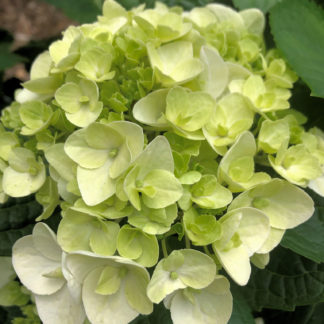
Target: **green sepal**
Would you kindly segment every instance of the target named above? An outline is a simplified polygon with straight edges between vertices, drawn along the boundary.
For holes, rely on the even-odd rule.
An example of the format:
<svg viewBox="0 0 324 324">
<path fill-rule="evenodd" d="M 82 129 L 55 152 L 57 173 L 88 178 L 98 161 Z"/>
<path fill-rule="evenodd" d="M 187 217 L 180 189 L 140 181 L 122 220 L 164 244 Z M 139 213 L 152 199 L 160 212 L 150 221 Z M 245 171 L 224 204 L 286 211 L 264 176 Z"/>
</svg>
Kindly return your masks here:
<svg viewBox="0 0 324 324">
<path fill-rule="evenodd" d="M 77 250 L 92 251 L 101 255 L 112 255 L 116 252 L 117 237 L 119 230 L 119 226 L 117 223 L 109 221 L 104 221 L 91 215 L 70 209 L 69 209 L 64 212 L 64 216 L 59 225 L 57 237 L 59 243 L 64 251 L 68 252 L 79 251 Z"/>
<path fill-rule="evenodd" d="M 224 207 L 228 205 L 232 200 L 232 194 L 230 190 L 218 183 L 217 178 L 213 175 L 203 175 L 199 181 L 192 186 L 190 190 L 191 194 L 191 200 L 199 206 L 203 208 L 212 209 L 216 209 Z"/>
<path fill-rule="evenodd" d="M 140 211 L 134 209 L 132 213 L 128 217 L 128 223 L 140 229 L 144 232 L 152 235 L 163 234 L 170 230 L 171 225 L 177 216 L 177 207 L 175 203 L 165 208 L 157 209 L 153 209 L 146 207 L 144 203 Z"/>
<path fill-rule="evenodd" d="M 148 54 L 152 68 L 156 68 L 156 76 L 158 80 L 163 86 L 168 87 L 177 84 L 182 84 L 192 79 L 202 72 L 204 67 L 202 62 L 198 59 L 193 57 L 193 48 L 192 43 L 185 41 L 175 41 L 175 42 L 164 45 L 156 49 L 153 44 L 149 43 L 147 46 Z"/>
<path fill-rule="evenodd" d="M 36 194 L 36 199 L 43 207 L 43 211 L 41 215 L 36 218 L 36 221 L 41 221 L 41 220 L 49 218 L 53 213 L 59 202 L 60 201 L 59 196 L 57 184 L 51 177 L 47 177 L 45 182 L 38 192 Z"/>
<path fill-rule="evenodd" d="M 150 282 L 147 288 L 147 294 L 150 300 L 156 303 L 158 303 L 163 300 L 166 296 L 179 289 L 183 289 L 189 287 L 197 289 L 201 289 L 209 285 L 214 279 L 216 272 L 216 267 L 214 261 L 208 256 L 198 251 L 190 249 L 175 250 L 166 258 L 161 260 L 155 268 Z"/>
<path fill-rule="evenodd" d="M 133 260 L 146 267 L 152 267 L 157 263 L 159 254 L 159 248 L 157 240 L 155 236 L 148 234 L 144 232 L 140 229 L 131 227 L 130 225 L 124 225 L 120 230 L 117 241 L 117 247 L 118 253 L 122 256 Z"/>
<path fill-rule="evenodd" d="M 30 101 L 23 103 L 20 107 L 19 112 L 20 118 L 24 125 L 21 130 L 21 134 L 29 136 L 41 131 L 49 125 L 53 113 L 51 107 L 40 101 Z"/>
<path fill-rule="evenodd" d="M 239 192 L 252 187 L 260 183 L 267 183 L 271 178 L 267 173 L 261 172 L 254 172 L 254 156 L 256 152 L 256 145 L 254 137 L 251 132 L 245 132 L 240 135 L 232 146 L 222 159 L 218 169 L 218 179 L 225 182 L 229 185 L 229 189 L 233 192 Z"/>
<path fill-rule="evenodd" d="M 214 242 L 220 238 L 222 230 L 221 225 L 217 221 L 215 216 L 210 214 L 199 214 L 196 209 L 190 208 L 189 210 L 184 212 L 183 221 L 184 227 L 187 235 L 194 245 L 203 246 L 210 244 Z"/>
<path fill-rule="evenodd" d="M 46 173 L 45 166 L 41 158 L 36 160 L 34 153 L 27 149 L 18 147 L 13 149 L 9 157 L 9 166 L 5 169 L 3 173 L 2 186 L 4 191 L 8 196 L 17 197 L 21 197 L 26 196 L 37 191 L 44 183 L 46 179 Z"/>
</svg>

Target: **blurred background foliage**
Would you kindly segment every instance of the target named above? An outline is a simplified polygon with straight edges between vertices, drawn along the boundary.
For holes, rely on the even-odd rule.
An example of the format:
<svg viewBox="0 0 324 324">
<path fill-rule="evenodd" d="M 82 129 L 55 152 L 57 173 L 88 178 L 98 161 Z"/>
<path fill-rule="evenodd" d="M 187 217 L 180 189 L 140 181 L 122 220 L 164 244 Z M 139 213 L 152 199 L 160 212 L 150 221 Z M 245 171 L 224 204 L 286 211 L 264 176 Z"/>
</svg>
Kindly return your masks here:
<svg viewBox="0 0 324 324">
<path fill-rule="evenodd" d="M 271 262 L 264 271 L 254 268 L 253 274 L 247 286 L 242 288 L 232 283 L 232 291 L 234 298 L 234 309 L 230 324 L 253 324 L 256 317 L 264 318 L 265 324 L 324 324 L 324 199 L 313 194 L 317 211 L 310 220 L 296 229 L 287 231 L 281 245 L 271 255 Z M 253 7 L 257 7 L 267 14 L 265 37 L 268 48 L 277 46 L 301 78 L 294 87 L 291 102 L 292 107 L 302 112 L 308 117 L 306 128 L 316 126 L 324 128 L 324 10 L 322 1 L 298 0 L 221 0 L 217 1 L 240 10 Z M 30 66 L 35 57 L 47 48 L 52 41 L 60 37 L 61 31 L 71 24 L 93 22 L 100 13 L 103 0 L 0 0 L 0 110 L 9 104 L 13 99 L 15 90 L 27 79 Z M 40 207 L 32 196 L 21 199 L 12 199 L 0 206 L 0 256 L 10 256 L 13 243 L 20 237 L 30 233 L 36 218 L 40 212 Z M 0 308 L 0 324 L 35 324 L 39 323 L 27 298 L 23 304 L 15 302 Z M 132 324 L 172 324 L 170 313 L 161 305 L 156 305 L 154 313 L 148 316 L 139 316 Z M 169 6 L 181 6 L 186 10 L 211 3 L 213 0 L 161 0 Z M 154 7 L 154 0 L 122 0 L 117 1 L 128 9 L 145 3 L 147 7 Z M 54 230 L 60 217 L 58 212 L 47 221 Z"/>
</svg>

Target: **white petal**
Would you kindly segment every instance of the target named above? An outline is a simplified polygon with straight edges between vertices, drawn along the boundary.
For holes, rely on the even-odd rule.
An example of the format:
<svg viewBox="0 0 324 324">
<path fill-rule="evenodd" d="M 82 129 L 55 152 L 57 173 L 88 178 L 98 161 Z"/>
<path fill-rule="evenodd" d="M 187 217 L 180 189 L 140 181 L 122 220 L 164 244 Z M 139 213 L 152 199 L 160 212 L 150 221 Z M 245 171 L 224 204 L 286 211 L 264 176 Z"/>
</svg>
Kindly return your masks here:
<svg viewBox="0 0 324 324">
<path fill-rule="evenodd" d="M 112 265 L 113 261 L 110 261 L 114 257 L 109 258 L 97 256 L 97 255 L 91 252 L 82 251 L 80 252 L 65 254 L 63 260 L 63 273 L 67 278 L 68 282 L 74 280 L 76 284 L 82 284 L 88 274 L 96 268 L 106 265 Z"/>
<path fill-rule="evenodd" d="M 249 77 L 251 74 L 251 72 L 240 64 L 231 62 L 226 62 L 227 66 L 229 70 L 229 82 L 233 80 L 241 79 L 245 79 Z"/>
<path fill-rule="evenodd" d="M 87 316 L 92 324 L 126 324 L 133 320 L 139 314 L 131 308 L 128 303 L 125 296 L 123 284 L 121 286 L 119 290 L 115 294 L 106 296 L 98 294 L 95 291 L 98 281 L 98 279 L 103 268 L 102 267 L 94 270 L 87 276 L 84 282 L 82 292 L 82 298 Z"/>
<path fill-rule="evenodd" d="M 323 197 L 324 197 L 324 175 L 322 175 L 322 176 L 315 179 L 316 180 L 311 180 L 308 185 L 308 187 L 312 189 L 314 191 L 319 195 Z"/>
<path fill-rule="evenodd" d="M 127 146 L 131 154 L 131 157 L 132 161 L 142 152 L 144 144 L 144 140 L 143 129 L 138 125 L 137 124 L 125 121 L 116 121 L 109 124 L 111 128 L 117 131 L 121 134 L 127 135 L 126 136 L 127 142 Z"/>
<path fill-rule="evenodd" d="M 62 258 L 62 271 L 63 275 L 67 282 L 67 287 L 69 290 L 70 294 L 74 299 L 77 303 L 81 301 L 81 289 L 82 291 L 81 283 L 75 278 L 73 274 L 67 266 L 67 261 L 66 261 L 68 254 L 64 252 L 63 251 Z"/>
<path fill-rule="evenodd" d="M 34 245 L 38 251 L 46 257 L 50 259 L 59 263 L 61 262 L 62 254 L 62 250 L 58 244 L 56 238 L 55 233 L 44 223 L 37 223 L 34 227 L 32 236 Z"/>
<path fill-rule="evenodd" d="M 150 125 L 156 127 L 168 127 L 168 123 L 164 116 L 166 105 L 166 97 L 168 93 L 169 89 L 160 89 L 152 92 L 140 100 L 135 104 L 132 112 L 135 119 L 144 124 Z"/>
<path fill-rule="evenodd" d="M 265 26 L 265 17 L 263 13 L 263 12 L 258 9 L 254 8 L 250 8 L 239 12 L 240 16 L 244 19 L 245 26 L 249 32 L 257 35 L 261 35 L 263 33 Z"/>
<path fill-rule="evenodd" d="M 147 294 L 151 301 L 155 303 L 161 302 L 166 296 L 179 289 L 185 288 L 187 286 L 179 279 L 170 279 L 170 272 L 163 270 L 162 261 L 156 267 L 150 282 L 147 288 Z"/>
<path fill-rule="evenodd" d="M 270 231 L 269 235 L 267 239 L 260 248 L 257 252 L 258 253 L 264 254 L 269 252 L 275 248 L 280 242 L 283 236 L 284 236 L 285 230 L 273 228 L 271 228 Z"/>
<path fill-rule="evenodd" d="M 53 294 L 48 296 L 35 295 L 35 300 L 38 313 L 40 318 L 44 324 L 83 324 L 85 317 L 85 313 L 83 307 L 81 303 L 76 303 L 72 297 L 66 285 L 64 285 L 60 290 Z"/>
<path fill-rule="evenodd" d="M 242 286 L 247 284 L 251 273 L 251 269 L 249 257 L 248 253 L 244 245 L 242 244 L 234 249 L 234 247 L 226 251 L 222 250 L 214 250 L 219 260 L 227 272 L 236 283 Z"/>
<path fill-rule="evenodd" d="M 19 103 L 24 103 L 29 101 L 36 100 L 44 101 L 52 97 L 52 94 L 38 94 L 30 91 L 26 89 L 17 89 L 19 90 L 15 92 L 15 100 Z"/>
<path fill-rule="evenodd" d="M 13 254 L 12 259 L 14 268 L 19 278 L 24 285 L 35 294 L 44 295 L 49 295 L 54 293 L 60 289 L 65 283 L 65 278 L 48 278 L 43 275 L 54 271 L 61 266 L 61 262 L 54 261 L 46 257 L 39 252 L 34 245 L 32 235 L 29 235 L 17 240 L 13 247 Z"/>
<path fill-rule="evenodd" d="M 23 197 L 35 192 L 45 183 L 46 177 L 45 166 L 41 163 L 41 170 L 34 176 L 29 173 L 21 172 L 16 171 L 10 167 L 8 167 L 4 170 L 2 184 L 4 192 L 8 195 L 12 197 Z"/>
<path fill-rule="evenodd" d="M 95 269 L 106 265 L 115 266 L 120 263 L 132 268 L 136 268 L 137 271 L 141 271 L 145 275 L 149 276 L 146 269 L 142 266 L 136 263 L 131 260 L 127 259 L 117 256 L 106 256 L 98 255 L 94 253 L 86 251 L 81 251 L 67 254 L 63 253 L 62 272 L 68 283 L 68 286 L 75 299 L 80 298 L 81 290 L 81 286 L 83 282 L 89 273 Z"/>
<path fill-rule="evenodd" d="M 95 108 L 96 109 L 91 110 L 87 107 L 81 107 L 80 110 L 73 114 L 67 113 L 66 111 L 66 118 L 72 123 L 77 126 L 82 127 L 86 127 L 93 122 L 97 121 L 96 120 L 99 116 L 102 110 L 103 106 L 102 102 L 98 102 L 98 103 Z"/>
<path fill-rule="evenodd" d="M 228 6 L 227 6 L 220 4 L 213 4 L 215 3 L 205 6 L 209 9 L 215 14 L 219 22 L 230 22 L 231 25 L 235 26 L 238 30 L 242 30 L 244 27 L 244 23 L 243 19 L 239 14 L 238 12 Z"/>
<path fill-rule="evenodd" d="M 269 217 L 270 223 L 271 226 L 279 229 L 286 229 L 293 228 L 308 220 L 312 215 L 314 211 L 314 203 L 310 196 L 303 190 L 285 180 L 278 179 L 274 179 L 265 184 L 260 184 L 249 190 L 244 192 L 235 198 L 229 207 L 229 211 L 242 207 L 247 207 L 252 206 L 259 209 Z M 261 204 L 257 201 L 261 199 Z"/>
<path fill-rule="evenodd" d="M 226 324 L 231 316 L 232 310 L 232 297 L 230 292 L 228 279 L 219 275 L 212 284 L 196 293 L 192 291 L 193 300 L 191 302 L 185 295 L 184 291 L 177 292 L 171 302 L 171 316 L 174 324 Z"/>
<path fill-rule="evenodd" d="M 83 199 L 87 205 L 92 206 L 96 205 L 102 202 L 112 196 L 115 192 L 115 181 L 109 177 L 109 172 L 111 161 L 107 159 L 107 162 L 101 167 L 93 170 L 83 168 L 79 166 L 77 169 L 77 179 L 79 188 Z"/>
<path fill-rule="evenodd" d="M 199 80 L 204 81 L 204 87 L 202 90 L 208 93 L 215 99 L 221 95 L 228 83 L 229 77 L 229 71 L 227 65 L 219 54 L 216 49 L 206 46 L 202 46 L 200 54 L 200 59 L 205 63 L 205 68 L 203 72 L 199 76 Z"/>
<path fill-rule="evenodd" d="M 140 169 L 140 174 L 137 176 L 140 178 L 144 176 L 152 170 L 156 169 L 160 169 L 169 171 L 173 173 L 174 171 L 174 162 L 170 145 L 167 139 L 163 136 L 158 136 L 150 142 L 135 162 L 137 166 L 138 165 L 145 167 Z"/>
<path fill-rule="evenodd" d="M 237 231 L 239 235 L 241 240 L 247 249 L 249 256 L 252 256 L 264 243 L 267 239 L 269 235 L 270 229 L 269 218 L 262 212 L 257 209 L 253 208 L 241 208 L 237 210 L 239 210 L 242 214 L 242 218 L 239 227 Z"/>
</svg>

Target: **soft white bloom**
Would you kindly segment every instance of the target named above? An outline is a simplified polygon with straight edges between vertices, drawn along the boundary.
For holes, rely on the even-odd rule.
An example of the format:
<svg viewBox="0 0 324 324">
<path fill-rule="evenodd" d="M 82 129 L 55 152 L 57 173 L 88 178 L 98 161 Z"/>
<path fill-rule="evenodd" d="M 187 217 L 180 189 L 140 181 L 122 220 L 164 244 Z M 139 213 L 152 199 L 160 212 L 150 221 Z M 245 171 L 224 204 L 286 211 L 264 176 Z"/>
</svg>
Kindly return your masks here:
<svg viewBox="0 0 324 324">
<path fill-rule="evenodd" d="M 82 304 L 71 296 L 66 280 L 62 272 L 62 260 L 63 252 L 58 244 L 54 233 L 45 223 L 37 223 L 34 228 L 32 235 L 26 236 L 20 239 L 14 244 L 12 260 L 14 268 L 20 280 L 34 295 L 39 316 L 44 324 L 82 324 L 85 318 L 85 316 Z"/>
</svg>

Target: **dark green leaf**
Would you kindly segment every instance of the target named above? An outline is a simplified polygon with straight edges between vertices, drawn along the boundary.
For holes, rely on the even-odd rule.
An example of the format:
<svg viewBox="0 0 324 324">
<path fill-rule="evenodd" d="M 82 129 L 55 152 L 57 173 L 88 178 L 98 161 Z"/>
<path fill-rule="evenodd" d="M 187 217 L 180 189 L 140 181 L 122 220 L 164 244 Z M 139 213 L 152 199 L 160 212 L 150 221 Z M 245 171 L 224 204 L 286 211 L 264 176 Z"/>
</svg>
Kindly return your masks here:
<svg viewBox="0 0 324 324">
<path fill-rule="evenodd" d="M 312 314 L 308 321 L 304 324 L 323 324 L 324 322 L 324 304 L 323 302 L 318 304 L 313 307 Z"/>
<path fill-rule="evenodd" d="M 80 23 L 91 23 L 96 20 L 97 16 L 101 14 L 101 9 L 102 1 L 100 0 L 61 0 L 43 0 L 60 9 L 70 18 Z"/>
<path fill-rule="evenodd" d="M 311 89 L 314 96 L 324 97 L 324 69 L 323 71 L 324 61 L 323 49 L 324 47 L 324 10 L 312 1 L 304 0 L 291 0 L 287 1 L 282 1 L 272 8 L 270 12 L 270 23 L 272 32 L 277 46 L 282 52 L 292 67 L 297 73 L 307 84 Z"/>
<path fill-rule="evenodd" d="M 29 304 L 20 308 L 22 313 L 23 317 L 15 317 L 11 324 L 41 324 L 41 322 L 39 318 L 35 313 L 34 308 L 35 307 L 33 304 Z"/>
<path fill-rule="evenodd" d="M 15 307 L 0 307 L 0 319 L 2 324 L 11 324 L 11 322 L 14 318 L 22 315 L 22 313 L 19 307 L 13 306 Z"/>
<path fill-rule="evenodd" d="M 60 207 L 57 207 L 54 212 L 48 219 L 42 221 L 45 223 L 56 233 L 57 233 L 58 226 L 61 220 L 61 211 Z"/>
<path fill-rule="evenodd" d="M 296 306 L 300 306 L 311 305 L 323 301 L 324 297 L 324 263 L 318 264 L 296 254 L 287 249 L 278 246 L 271 254 L 270 262 L 266 269 L 261 270 L 254 268 L 249 283 L 240 290 L 253 310 L 259 311 L 263 308 L 269 308 L 282 310 L 293 311 Z"/>
<path fill-rule="evenodd" d="M 2 71 L 13 66 L 18 63 L 23 61 L 24 60 L 22 57 L 11 52 L 10 49 L 11 43 L 1 42 L 0 43 L 0 71 Z"/>
<path fill-rule="evenodd" d="M 193 8 L 193 7 L 204 6 L 215 1 L 211 0 L 164 0 L 160 2 L 162 2 L 169 6 L 180 6 L 187 10 L 189 10 Z M 145 3 L 146 7 L 150 8 L 154 7 L 154 5 L 155 1 L 153 0 L 119 0 L 121 1 L 117 1 L 127 9 L 132 9 L 130 8 L 136 7 L 143 3 Z M 232 1 L 230 0 L 221 0 L 216 2 L 221 2 L 228 5 L 231 5 Z"/>
<path fill-rule="evenodd" d="M 122 5 L 122 6 L 128 10 L 132 8 L 136 7 L 143 3 L 147 6 L 145 7 L 150 7 L 150 8 L 154 7 L 154 5 L 155 1 L 153 0 L 121 0 L 117 2 Z"/>
<path fill-rule="evenodd" d="M 0 41 L 6 43 L 12 43 L 14 39 L 13 37 L 8 30 L 0 28 Z"/>
<path fill-rule="evenodd" d="M 237 286 L 233 285 L 231 285 L 231 292 L 233 296 L 233 311 L 230 320 L 227 324 L 255 324 L 254 319 L 252 315 L 252 312 L 249 306 L 240 292 L 240 291 Z"/>
<path fill-rule="evenodd" d="M 15 242 L 21 237 L 32 233 L 32 230 L 34 226 L 35 225 L 31 224 L 18 229 L 14 229 L 0 232 L 0 243 L 1 241 L 0 250 L 0 256 L 11 256 L 12 247 Z"/>
<path fill-rule="evenodd" d="M 315 212 L 313 216 L 305 223 L 293 229 L 287 231 L 281 243 L 282 246 L 286 247 L 299 254 L 316 262 L 324 262 L 324 207 L 317 207 Z"/>
<path fill-rule="evenodd" d="M 41 214 L 41 206 L 36 202 L 32 196 L 28 197 L 19 199 L 10 199 L 7 203 L 0 206 L 0 256 L 11 256 L 12 245 L 21 237 L 27 235 L 31 233 L 34 225 L 34 219 Z"/>
<path fill-rule="evenodd" d="M 294 86 L 292 90 L 292 96 L 290 100 L 291 106 L 295 109 L 303 113 L 307 117 L 308 121 L 305 125 L 305 128 L 308 129 L 315 126 L 322 128 L 324 128 L 324 121 L 323 106 L 324 102 L 322 98 L 312 97 L 310 90 L 305 83 L 300 80 Z"/>
<path fill-rule="evenodd" d="M 264 12 L 265 13 L 269 11 L 269 9 L 282 0 L 233 0 L 234 5 L 239 9 L 241 10 L 251 8 L 258 8 Z"/>
<path fill-rule="evenodd" d="M 168 140 L 172 149 L 173 150 L 184 155 L 186 154 L 191 155 L 198 156 L 201 143 L 200 141 L 194 141 L 180 136 L 174 133 L 170 132 L 168 132 L 164 133 L 164 135 Z"/>
<path fill-rule="evenodd" d="M 213 0 L 164 0 L 166 1 L 162 1 L 169 6 L 180 6 L 187 10 L 194 8 L 195 7 L 208 5 L 206 4 L 214 2 Z"/>
<path fill-rule="evenodd" d="M 0 207 L 0 232 L 5 231 L 11 229 L 18 229 L 25 226 L 34 221 L 35 218 L 41 214 L 42 210 L 41 206 L 35 201 L 33 197 L 29 197 L 21 199 L 11 199 L 5 204 Z"/>
<path fill-rule="evenodd" d="M 43 0 L 55 6 L 60 9 L 69 17 L 81 23 L 90 23 L 95 21 L 97 16 L 101 14 L 101 8 L 104 1 L 102 0 Z M 164 0 L 162 2 L 169 6 L 180 6 L 187 10 L 200 6 L 204 6 L 215 1 L 211 0 Z M 154 7 L 155 0 L 120 0 L 116 1 L 128 10 L 132 8 L 136 7 L 144 3 L 146 7 L 150 8 Z M 231 0 L 221 0 L 217 2 L 229 5 L 233 4 Z"/>
<path fill-rule="evenodd" d="M 289 323 L 298 324 L 324 324 L 324 304 L 320 303 L 315 305 L 307 306 L 296 307 L 295 312 L 279 311 L 267 309 L 260 314 L 267 324 L 275 323 L 276 324 L 285 324 Z"/>
</svg>

